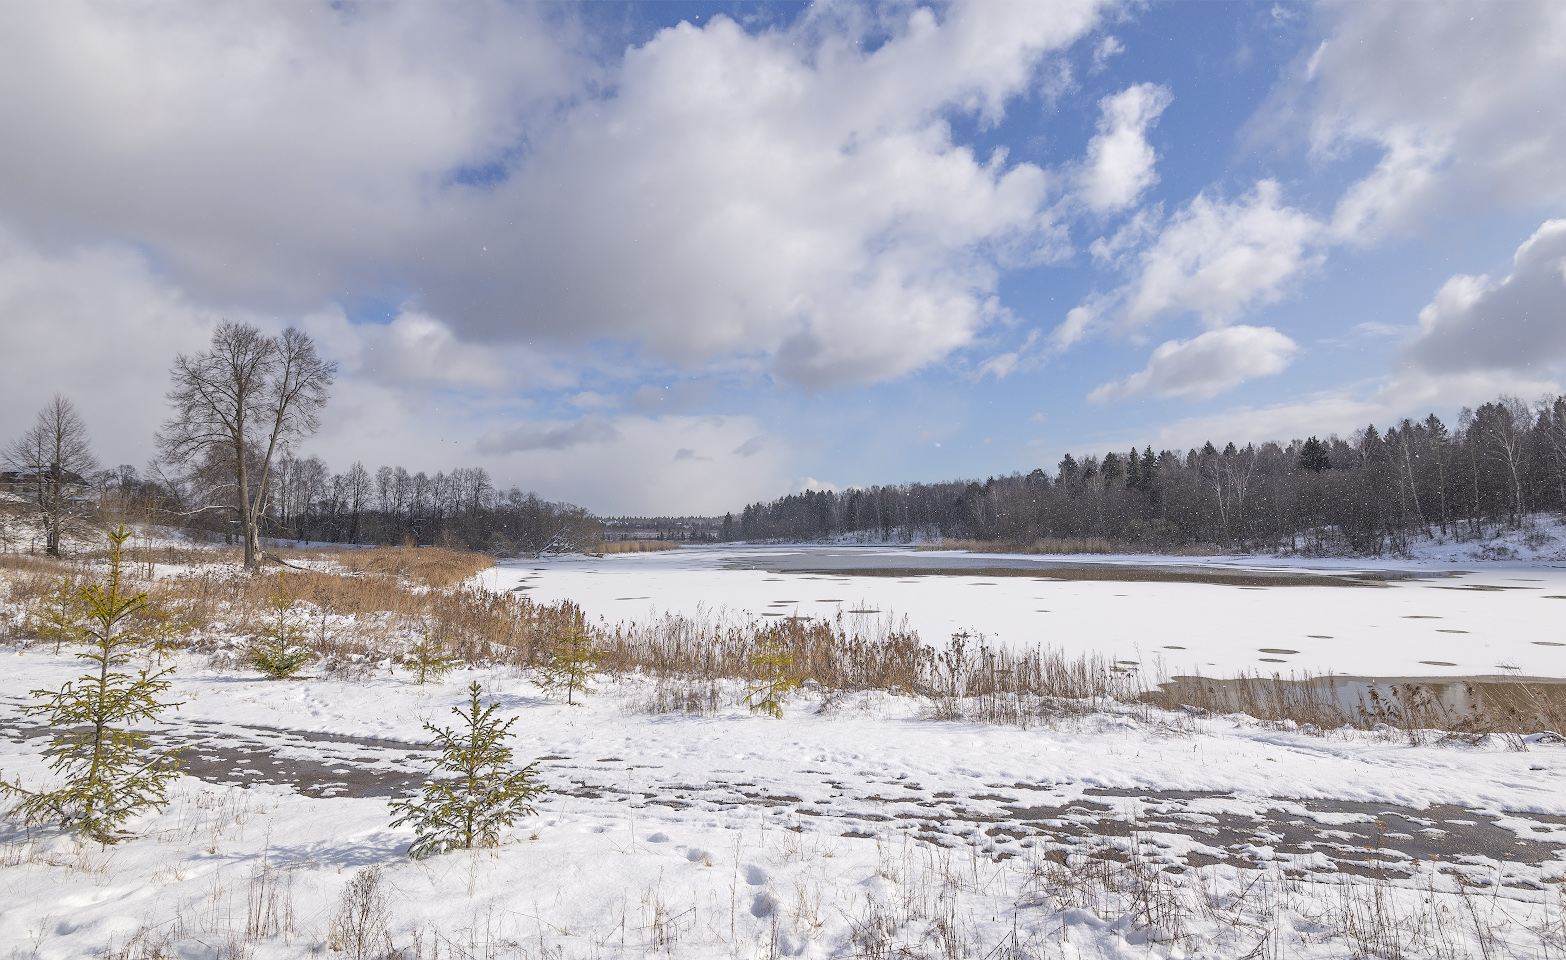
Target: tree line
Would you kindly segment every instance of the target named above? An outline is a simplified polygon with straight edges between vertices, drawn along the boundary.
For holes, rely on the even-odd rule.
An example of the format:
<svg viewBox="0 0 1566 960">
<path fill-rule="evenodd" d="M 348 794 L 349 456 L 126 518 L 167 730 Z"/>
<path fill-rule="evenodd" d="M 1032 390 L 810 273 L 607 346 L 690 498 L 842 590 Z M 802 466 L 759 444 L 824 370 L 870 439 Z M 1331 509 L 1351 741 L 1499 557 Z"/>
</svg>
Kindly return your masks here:
<svg viewBox="0 0 1566 960">
<path fill-rule="evenodd" d="M 1437 535 L 1470 539 L 1521 527 L 1540 511 L 1566 511 L 1566 396 L 1550 397 L 1533 404 L 1505 395 L 1474 410 L 1463 409 L 1454 430 L 1433 414 L 1420 421 L 1405 419 L 1382 432 L 1372 424 L 1348 436 L 1217 447 L 1212 443 L 1185 451 L 1141 449 L 1061 459 L 1054 474 L 1040 469 L 986 480 L 878 486 L 837 491 L 813 491 L 752 504 L 722 520 L 722 540 L 808 540 L 852 536 L 885 541 L 938 537 L 1022 544 L 1052 539 L 1101 539 L 1136 549 L 1167 550 L 1203 544 L 1235 549 L 1347 550 L 1367 554 L 1406 550 L 1412 540 Z"/>
<path fill-rule="evenodd" d="M 242 544 L 245 566 L 260 566 L 264 537 L 344 543 L 457 546 L 506 554 L 583 549 L 600 538 L 601 526 L 591 513 L 569 504 L 548 502 L 516 488 L 500 492 L 482 468 L 462 468 L 429 476 L 396 466 L 370 471 L 360 462 L 334 475 L 320 458 L 295 456 L 296 445 L 316 433 L 336 375 L 336 364 L 319 357 L 311 337 L 292 327 L 271 337 L 249 324 L 219 323 L 207 350 L 177 355 L 170 371 L 169 416 L 155 435 L 159 454 L 144 477 L 131 465 L 100 471 L 85 423 L 69 399 L 56 394 L 27 430 L 0 451 L 0 491 L 10 494 L 0 505 L 0 547 L 12 544 L 36 525 L 48 554 L 59 556 L 63 537 L 105 515 L 184 527 Z M 28 523 L 12 523 L 20 513 Z"/>
</svg>

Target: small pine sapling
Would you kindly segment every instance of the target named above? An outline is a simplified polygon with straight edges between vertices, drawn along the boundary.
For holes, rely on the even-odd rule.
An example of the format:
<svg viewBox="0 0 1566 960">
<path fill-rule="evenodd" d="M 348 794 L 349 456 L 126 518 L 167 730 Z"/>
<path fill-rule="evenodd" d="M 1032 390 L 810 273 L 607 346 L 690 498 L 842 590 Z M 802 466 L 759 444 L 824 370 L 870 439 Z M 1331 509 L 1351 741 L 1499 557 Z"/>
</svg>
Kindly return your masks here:
<svg viewBox="0 0 1566 960">
<path fill-rule="evenodd" d="M 247 659 L 251 666 L 266 675 L 269 680 L 281 680 L 291 678 L 314 654 L 305 644 L 307 630 L 296 613 L 297 597 L 289 592 L 284 575 L 279 573 L 277 592 L 268 598 L 274 614 L 261 636 L 255 639 L 248 651 Z"/>
<path fill-rule="evenodd" d="M 65 829 L 107 844 L 119 838 L 118 827 L 135 812 L 164 805 L 167 784 L 178 772 L 174 751 L 154 752 L 148 733 L 128 728 L 137 723 L 155 723 L 163 710 L 179 704 L 159 700 L 169 688 L 173 667 L 157 669 L 153 660 L 171 637 L 168 614 L 144 592 L 131 593 L 123 572 L 123 545 L 131 534 L 122 526 L 109 535 L 112 543 L 107 581 L 79 586 L 75 603 L 83 618 L 64 639 L 87 645 L 77 656 L 92 665 L 87 673 L 56 690 L 32 690 L 31 695 L 37 702 L 25 708 L 27 715 L 41 717 L 52 731 L 49 766 L 62 782 L 56 789 L 32 791 L 0 780 L 0 793 L 19 798 L 13 813 L 25 823 L 57 822 Z M 147 665 L 135 669 L 129 666 L 139 651 L 147 654 Z"/>
<path fill-rule="evenodd" d="M 416 682 L 421 685 L 442 679 L 456 667 L 458 659 L 447 655 L 446 644 L 437 626 L 428 618 L 421 623 L 421 641 L 411 646 L 402 660 L 403 666 L 413 673 Z"/>
<path fill-rule="evenodd" d="M 568 705 L 574 705 L 574 694 L 579 691 L 585 693 L 590 692 L 592 680 L 599 672 L 598 662 L 606 655 L 593 649 L 591 637 L 578 621 L 566 632 L 559 637 L 548 659 L 539 669 L 539 685 L 553 696 L 564 691 Z"/>
<path fill-rule="evenodd" d="M 536 812 L 531 802 L 548 788 L 537 779 L 537 761 L 517 770 L 510 769 L 512 750 L 505 742 L 516 717 L 502 723 L 496 715 L 498 704 L 481 705 L 479 683 L 470 685 L 468 706 L 452 708 L 463 722 L 455 729 L 426 724 L 441 752 L 419 798 L 392 802 L 393 827 L 411 824 L 417 836 L 409 851 L 410 858 L 419 859 L 453 850 L 497 847 L 501 830 Z"/>
<path fill-rule="evenodd" d="M 783 719 L 782 707 L 791 692 L 799 686 L 801 680 L 792 673 L 794 658 L 786 649 L 777 630 L 773 628 L 760 641 L 760 649 L 750 657 L 750 663 L 759 678 L 746 689 L 746 701 L 751 713 L 764 713 L 777 719 Z"/>
</svg>

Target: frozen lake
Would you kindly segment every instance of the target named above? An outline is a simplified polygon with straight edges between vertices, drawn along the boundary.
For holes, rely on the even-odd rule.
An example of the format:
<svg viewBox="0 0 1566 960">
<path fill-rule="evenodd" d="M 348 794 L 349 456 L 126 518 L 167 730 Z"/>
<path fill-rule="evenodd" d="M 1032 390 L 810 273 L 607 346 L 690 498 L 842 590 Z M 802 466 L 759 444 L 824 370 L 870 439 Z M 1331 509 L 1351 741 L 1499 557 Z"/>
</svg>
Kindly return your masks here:
<svg viewBox="0 0 1566 960">
<path fill-rule="evenodd" d="M 521 590 L 537 602 L 570 599 L 610 625 L 656 618 L 664 613 L 749 618 L 843 616 L 867 627 L 887 618 L 906 619 L 925 641 L 939 645 L 957 630 L 984 635 L 991 644 L 1056 647 L 1070 655 L 1095 651 L 1142 664 L 1143 673 L 1229 675 L 1243 671 L 1334 673 L 1378 677 L 1476 676 L 1514 673 L 1538 677 L 1566 677 L 1566 564 L 1476 562 L 1468 565 L 1394 560 L 1302 560 L 1249 557 L 1051 557 L 987 555 L 890 547 L 724 545 L 639 554 L 506 561 L 483 577 L 493 590 Z"/>
</svg>

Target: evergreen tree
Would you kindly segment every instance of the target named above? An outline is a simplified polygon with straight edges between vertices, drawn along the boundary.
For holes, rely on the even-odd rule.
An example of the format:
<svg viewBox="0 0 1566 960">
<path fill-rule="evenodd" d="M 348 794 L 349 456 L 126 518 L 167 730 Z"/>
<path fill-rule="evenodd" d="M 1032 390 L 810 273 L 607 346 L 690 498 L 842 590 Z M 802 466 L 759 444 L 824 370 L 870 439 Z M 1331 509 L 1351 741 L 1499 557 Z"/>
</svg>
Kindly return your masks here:
<svg viewBox="0 0 1566 960">
<path fill-rule="evenodd" d="M 25 708 L 29 716 L 41 717 L 54 732 L 50 745 L 50 768 L 62 781 L 55 789 L 33 791 L 0 781 L 0 792 L 21 798 L 14 811 L 24 823 L 58 822 L 64 828 L 107 844 L 118 838 L 118 826 L 139 811 L 164 805 L 167 783 L 177 774 L 177 759 L 172 751 L 154 752 L 147 732 L 129 729 L 131 724 L 156 722 L 163 709 L 175 705 L 159 699 L 169 688 L 173 667 L 158 669 L 152 660 L 172 634 L 168 615 L 145 592 L 131 593 L 123 575 L 123 546 L 131 534 L 122 526 L 109 535 L 112 543 L 107 581 L 78 587 L 76 602 L 83 618 L 68 630 L 71 640 L 88 645 L 76 655 L 91 665 L 89 672 L 54 691 L 35 690 L 30 693 L 38 702 Z M 147 654 L 147 665 L 133 669 L 130 665 L 138 652 Z"/>
<path fill-rule="evenodd" d="M 1301 469 L 1312 472 L 1319 473 L 1331 467 L 1331 462 L 1326 446 L 1313 435 L 1302 445 L 1298 463 Z"/>
<path fill-rule="evenodd" d="M 29 627 L 33 632 L 46 639 L 54 641 L 54 651 L 57 655 L 64 644 L 79 641 L 79 628 L 86 615 L 81 596 L 81 585 L 73 578 L 67 577 L 58 581 L 53 589 L 42 597 L 38 608 L 29 614 Z"/>
<path fill-rule="evenodd" d="M 273 611 L 272 621 L 250 647 L 247 657 L 249 663 L 272 680 L 288 679 L 314 655 L 306 645 L 306 630 L 296 615 L 297 597 L 288 592 L 284 575 L 280 572 L 277 592 L 268 598 Z"/>
<path fill-rule="evenodd" d="M 431 681 L 442 679 L 456 667 L 458 659 L 447 655 L 445 642 L 436 626 L 427 617 L 422 624 L 422 639 L 411 647 L 402 660 L 404 667 L 412 672 L 417 683 L 421 685 Z"/>
<path fill-rule="evenodd" d="M 564 690 L 569 705 L 574 705 L 574 692 L 591 692 L 591 681 L 599 671 L 598 664 L 605 654 L 592 648 L 592 639 L 579 621 L 559 638 L 546 663 L 539 668 L 539 685 L 553 696 Z"/>
<path fill-rule="evenodd" d="M 417 859 L 458 849 L 497 847 L 501 830 L 536 811 L 530 802 L 548 789 L 537 780 L 537 761 L 519 770 L 509 769 L 513 752 L 505 743 L 516 717 L 502 723 L 496 715 L 498 704 L 481 705 L 479 684 L 475 682 L 469 687 L 470 699 L 466 709 L 460 706 L 452 708 L 464 723 L 455 729 L 425 724 L 442 752 L 419 798 L 393 802 L 394 827 L 411 824 L 417 835 L 408 853 Z"/>
<path fill-rule="evenodd" d="M 751 713 L 764 713 L 777 719 L 783 719 L 782 707 L 791 692 L 801 683 L 791 670 L 795 661 L 782 642 L 779 629 L 774 627 L 761 640 L 761 648 L 749 660 L 758 675 L 757 680 L 746 689 L 746 701 Z"/>
</svg>

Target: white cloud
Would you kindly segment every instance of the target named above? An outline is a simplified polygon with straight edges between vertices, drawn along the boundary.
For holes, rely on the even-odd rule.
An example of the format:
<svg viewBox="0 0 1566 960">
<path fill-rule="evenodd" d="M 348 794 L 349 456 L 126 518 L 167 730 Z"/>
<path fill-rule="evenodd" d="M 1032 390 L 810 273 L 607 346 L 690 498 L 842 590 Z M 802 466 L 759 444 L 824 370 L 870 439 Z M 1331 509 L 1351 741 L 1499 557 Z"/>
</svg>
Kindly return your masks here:
<svg viewBox="0 0 1566 960">
<path fill-rule="evenodd" d="M 0 444 L 18 434 L 55 391 L 73 399 L 84 418 L 100 461 L 109 464 L 130 463 L 139 467 L 151 452 L 151 435 L 167 414 L 163 399 L 168 387 L 168 370 L 176 353 L 203 348 L 219 315 L 154 277 L 143 256 L 118 245 L 77 246 L 54 252 L 41 251 L 0 227 L 0 410 Z M 231 312 L 230 319 L 254 320 Z"/>
<path fill-rule="evenodd" d="M 953 110 L 997 123 L 1012 98 L 1030 92 L 1046 59 L 1093 28 L 1095 3 L 859 8 L 819 7 L 790 27 L 749 33 L 725 17 L 668 29 L 607 63 L 592 62 L 569 10 L 510 4 L 225 7 L 199 6 L 6 5 L 0 9 L 0 128 L 25 131 L 29 149 L 0 152 L 0 213 L 33 236 L 114 235 L 145 245 L 175 280 L 204 299 L 308 310 L 345 290 L 410 289 L 422 316 L 439 318 L 457 343 L 535 342 L 540 349 L 613 338 L 687 366 L 746 358 L 811 387 L 892 378 L 961 349 L 996 316 L 997 263 L 1033 260 L 1061 242 L 1049 218 L 1051 178 L 1037 166 L 974 153 L 953 141 L 947 120 Z M 391 364 L 385 376 L 472 381 L 501 375 L 474 356 L 428 367 Z"/>
<path fill-rule="evenodd" d="M 1247 380 L 1279 373 L 1288 366 L 1297 350 L 1295 342 L 1275 329 L 1266 327 L 1235 326 L 1207 332 L 1189 340 L 1166 342 L 1155 349 L 1146 368 L 1120 381 L 1101 385 L 1088 395 L 1089 402 L 1104 403 L 1150 394 L 1161 397 L 1176 396 L 1204 400 Z"/>
<path fill-rule="evenodd" d="M 1321 262 L 1322 225 L 1306 213 L 1281 203 L 1281 189 L 1275 180 L 1263 180 L 1237 201 L 1214 200 L 1202 193 L 1174 215 L 1155 239 L 1128 265 L 1135 278 L 1111 293 L 1090 296 L 1072 310 L 1051 337 L 1058 348 L 1066 347 L 1109 325 L 1133 332 L 1163 317 L 1194 313 L 1211 329 L 1234 321 L 1246 311 L 1282 298 L 1287 283 Z"/>
<path fill-rule="evenodd" d="M 1101 113 L 1096 135 L 1089 141 L 1086 164 L 1078 171 L 1078 191 L 1088 208 L 1099 213 L 1118 211 L 1134 204 L 1142 193 L 1159 180 L 1154 169 L 1156 155 L 1145 134 L 1173 100 L 1168 88 L 1144 82 L 1099 101 Z"/>
<path fill-rule="evenodd" d="M 193 293 L 223 302 L 246 298 L 312 306 L 347 288 L 378 287 L 405 257 L 426 257 L 430 229 L 466 215 L 441 185 L 454 172 L 492 162 L 592 76 L 570 23 L 541 16 L 539 8 L 496 3 L 237 6 L 64 3 L 0 6 L 0 129 L 24 131 L 28 149 L 0 150 L 0 214 L 33 236 L 50 240 L 79 234 L 130 238 L 155 251 L 162 265 Z M 419 277 L 392 276 L 391 282 L 418 286 Z"/>
<path fill-rule="evenodd" d="M 1525 209 L 1566 202 L 1566 183 L 1561 160 L 1566 154 L 1566 113 L 1560 109 L 1561 90 L 1566 88 L 1566 6 L 1556 3 L 1346 4 L 1317 7 L 1327 39 L 1313 54 L 1300 81 L 1284 85 L 1264 113 L 1294 119 L 1298 114 L 1280 107 L 1302 99 L 1315 150 L 1326 157 L 1342 154 L 1357 145 L 1371 143 L 1383 153 L 1375 169 L 1344 195 L 1332 223 L 1342 239 L 1369 240 L 1386 232 L 1415 229 L 1431 212 L 1481 208 L 1497 203 Z"/>
<path fill-rule="evenodd" d="M 1516 250 L 1511 274 L 1496 282 L 1485 276 L 1457 275 L 1450 278 L 1419 314 L 1419 330 L 1404 348 L 1408 359 L 1431 371 L 1505 370 L 1540 373 L 1566 362 L 1566 218 L 1547 221 Z"/>
<path fill-rule="evenodd" d="M 1125 48 L 1122 42 L 1113 35 L 1104 37 L 1094 49 L 1092 65 L 1089 72 L 1096 73 L 1102 71 L 1105 67 L 1110 58 L 1124 52 Z"/>
<path fill-rule="evenodd" d="M 1321 259 L 1310 247 L 1321 227 L 1311 216 L 1281 203 L 1281 189 L 1275 181 L 1263 180 L 1238 201 L 1211 200 L 1203 193 L 1173 217 L 1152 246 L 1142 254 L 1138 266 L 1141 273 L 1128 290 L 1124 315 L 1127 326 L 1142 326 L 1161 316 L 1195 312 L 1208 327 L 1227 323 L 1249 308 L 1279 299 L 1283 284 Z"/>
<path fill-rule="evenodd" d="M 320 433 L 300 450 L 318 454 L 336 471 L 360 459 L 372 467 L 392 463 L 429 473 L 461 466 L 484 466 L 502 487 L 516 485 L 608 513 L 708 513 L 788 490 L 790 447 L 751 417 L 595 415 L 572 421 L 517 422 L 518 402 L 491 386 L 492 366 L 469 367 L 473 351 L 427 314 L 407 313 L 388 326 L 352 325 L 335 305 L 299 319 L 326 355 L 343 363 Z M 52 393 L 69 395 L 82 412 L 102 463 L 142 465 L 153 451 L 152 436 L 168 412 L 164 402 L 173 355 L 205 349 L 216 321 L 226 317 L 276 331 L 286 320 L 202 304 L 169 283 L 136 251 L 108 243 L 47 252 L 0 228 L 0 443 L 20 432 Z M 426 366 L 365 360 L 392 348 L 416 351 L 420 344 L 434 344 Z M 545 376 L 554 368 L 509 346 L 496 355 L 531 376 Z M 736 452 L 706 460 L 673 460 L 681 449 Z"/>
</svg>

